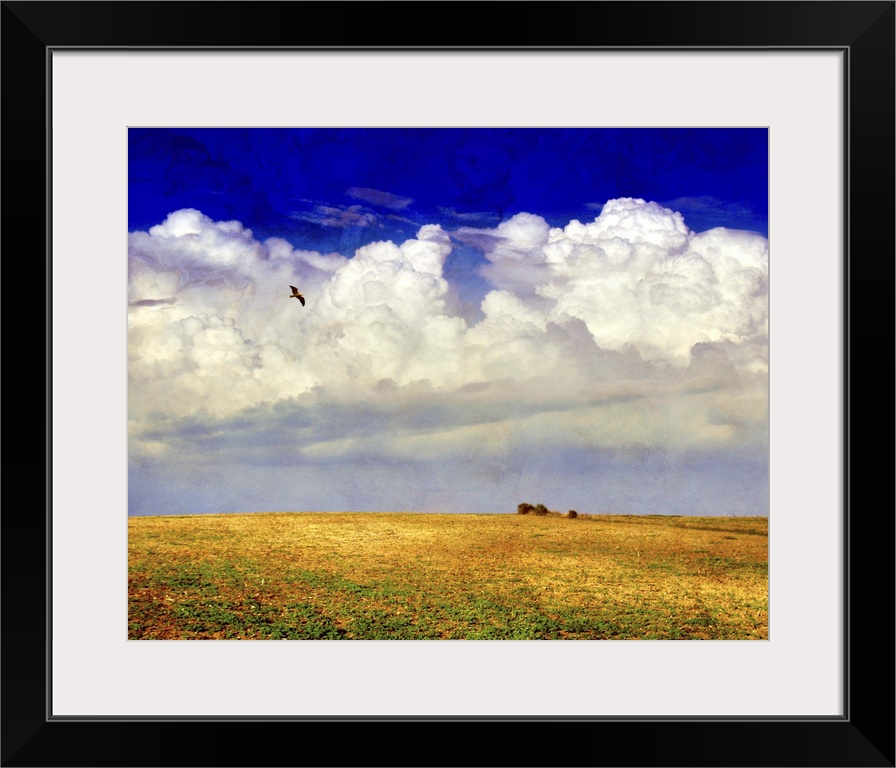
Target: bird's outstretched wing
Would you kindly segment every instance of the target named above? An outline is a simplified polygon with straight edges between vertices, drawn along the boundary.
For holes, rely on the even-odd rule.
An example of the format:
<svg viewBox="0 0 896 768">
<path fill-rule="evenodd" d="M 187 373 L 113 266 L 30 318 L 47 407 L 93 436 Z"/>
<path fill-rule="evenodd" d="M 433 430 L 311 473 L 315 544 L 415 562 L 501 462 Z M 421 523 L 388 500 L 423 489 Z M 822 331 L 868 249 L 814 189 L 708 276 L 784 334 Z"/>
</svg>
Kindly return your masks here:
<svg viewBox="0 0 896 768">
<path fill-rule="evenodd" d="M 291 297 L 297 298 L 304 307 L 305 305 L 305 300 L 302 294 L 298 290 L 295 286 L 290 285 L 292 292 Z"/>
</svg>

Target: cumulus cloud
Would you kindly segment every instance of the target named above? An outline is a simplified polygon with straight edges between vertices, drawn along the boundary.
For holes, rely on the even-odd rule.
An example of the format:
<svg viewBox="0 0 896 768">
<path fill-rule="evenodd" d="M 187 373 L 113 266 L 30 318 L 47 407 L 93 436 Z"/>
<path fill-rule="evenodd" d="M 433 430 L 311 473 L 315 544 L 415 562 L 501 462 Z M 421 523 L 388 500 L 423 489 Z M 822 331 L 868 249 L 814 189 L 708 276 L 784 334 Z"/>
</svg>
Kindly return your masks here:
<svg viewBox="0 0 896 768">
<path fill-rule="evenodd" d="M 238 457 L 245 464 L 307 466 L 343 461 L 362 465 L 445 464 L 498 477 L 544 465 L 539 456 L 610 456 L 614 450 L 672 454 L 762 452 L 767 439 L 768 243 L 759 234 L 721 229 L 694 234 L 679 213 L 642 199 L 610 200 L 592 222 L 552 227 L 538 215 L 523 212 L 490 228 L 464 227 L 451 233 L 431 223 L 403 243 L 373 242 L 350 257 L 299 250 L 280 238 L 259 241 L 238 222 L 214 221 L 192 208 L 175 212 L 155 228 L 129 234 L 129 397 L 132 461 L 202 460 L 202 454 Z M 482 250 L 482 275 L 491 284 L 476 322 L 469 320 L 443 269 L 456 240 Z M 306 307 L 288 299 L 290 283 L 306 295 Z"/>
<path fill-rule="evenodd" d="M 129 342 L 132 416 L 159 412 L 185 414 L 202 411 L 218 415 L 232 414 L 248 407 L 290 398 L 321 386 L 352 391 L 389 378 L 401 385 L 431 379 L 440 382 L 460 374 L 464 321 L 451 311 L 457 300 L 442 275 L 442 267 L 451 247 L 448 235 L 435 225 L 423 227 L 415 238 L 400 245 L 383 241 L 360 248 L 352 259 L 292 249 L 284 240 L 273 239 L 260 243 L 235 222 L 214 222 L 196 211 L 178 211 L 149 232 L 130 235 L 130 289 Z M 308 301 L 305 309 L 289 299 L 288 285 L 298 285 Z"/>
<path fill-rule="evenodd" d="M 540 217 L 522 213 L 490 230 L 464 230 L 458 235 L 480 244 L 489 263 L 482 271 L 496 287 L 528 298 L 527 308 L 542 308 L 548 320 L 564 325 L 570 318 L 583 321 L 597 346 L 604 350 L 621 351 L 632 346 L 647 361 L 687 367 L 694 344 L 725 343 L 751 350 L 744 366 L 760 372 L 766 364 L 768 251 L 766 238 L 752 233 L 715 229 L 696 235 L 688 230 L 680 213 L 637 199 L 609 200 L 596 220 L 585 225 L 575 219 L 563 228 L 552 228 Z"/>
<path fill-rule="evenodd" d="M 319 382 L 301 368 L 290 369 L 295 361 L 295 302 L 288 302 L 289 284 L 299 285 L 313 296 L 347 260 L 339 255 L 295 250 L 284 240 L 274 238 L 260 244 L 238 222 L 215 222 L 194 209 L 175 212 L 151 231 L 129 234 L 129 365 L 131 414 L 138 419 L 152 413 L 180 415 L 203 411 L 224 414 L 263 402 L 272 402 L 302 391 Z"/>
</svg>

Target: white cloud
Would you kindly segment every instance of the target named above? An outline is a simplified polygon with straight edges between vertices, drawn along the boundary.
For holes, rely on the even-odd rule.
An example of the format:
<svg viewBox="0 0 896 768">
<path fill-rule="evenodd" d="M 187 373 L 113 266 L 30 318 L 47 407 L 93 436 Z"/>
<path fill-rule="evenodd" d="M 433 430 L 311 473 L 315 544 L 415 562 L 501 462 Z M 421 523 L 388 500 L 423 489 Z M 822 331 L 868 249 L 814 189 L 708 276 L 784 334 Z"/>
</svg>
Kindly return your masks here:
<svg viewBox="0 0 896 768">
<path fill-rule="evenodd" d="M 586 225 L 574 220 L 563 228 L 551 228 L 539 217 L 521 213 L 491 230 L 463 230 L 466 238 L 479 238 L 490 264 L 482 271 L 494 284 L 526 298 L 528 306 L 546 313 L 549 320 L 562 324 L 569 318 L 582 319 L 599 348 L 618 352 L 632 346 L 647 361 L 687 366 L 694 344 L 718 341 L 747 346 L 755 352 L 745 366 L 760 369 L 764 353 L 756 346 L 767 334 L 767 240 L 757 234 L 719 229 L 696 235 L 688 230 L 680 214 L 643 200 L 623 199 L 608 202 L 598 218 Z"/>
<path fill-rule="evenodd" d="M 482 320 L 469 323 L 442 269 L 453 245 L 447 231 L 427 224 L 405 243 L 375 242 L 360 248 L 352 258 L 295 249 L 278 237 L 260 243 L 239 222 L 215 222 L 195 210 L 176 211 L 155 228 L 130 234 L 129 395 L 133 455 L 163 456 L 166 442 L 174 446 L 184 420 L 214 423 L 236 443 L 262 433 L 260 452 L 296 462 L 378 455 L 384 460 L 437 460 L 535 451 L 538 445 L 589 451 L 653 447 L 680 451 L 746 448 L 761 451 L 767 435 L 767 240 L 751 233 L 718 229 L 694 235 L 677 213 L 641 199 L 610 200 L 595 221 L 552 228 L 538 215 L 522 213 L 489 229 L 461 228 L 454 236 L 482 248 L 488 262 L 482 271 L 495 287 L 482 301 Z M 303 427 L 282 433 L 282 418 L 302 413 Z M 290 283 L 306 295 L 306 307 L 289 298 Z M 256 425 L 247 433 L 233 427 L 240 418 Z M 327 420 L 308 415 L 326 405 Z"/>
</svg>

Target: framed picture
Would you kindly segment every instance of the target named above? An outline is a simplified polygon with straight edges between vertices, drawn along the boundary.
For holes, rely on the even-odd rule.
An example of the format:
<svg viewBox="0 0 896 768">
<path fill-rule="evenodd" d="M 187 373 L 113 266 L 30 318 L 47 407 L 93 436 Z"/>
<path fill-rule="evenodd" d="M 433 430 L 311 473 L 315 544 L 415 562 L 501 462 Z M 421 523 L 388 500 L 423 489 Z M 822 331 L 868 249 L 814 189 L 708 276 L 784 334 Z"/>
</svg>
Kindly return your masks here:
<svg viewBox="0 0 896 768">
<path fill-rule="evenodd" d="M 4 765 L 282 764 L 270 730 L 283 722 L 310 743 L 295 762 L 326 764 L 894 765 L 892 517 L 882 502 L 876 443 L 856 426 L 881 422 L 880 369 L 879 328 L 892 328 L 894 87 L 894 3 L 477 3 L 475 18 L 484 31 L 511 16 L 530 39 L 524 46 L 476 36 L 467 4 L 326 4 L 5 2 L 3 6 L 5 233 L 46 231 L 46 348 L 47 490 L 45 516 L 7 515 L 4 545 Z M 129 286 L 124 228 L 137 199 L 128 182 L 128 131 L 172 128 L 432 129 L 758 131 L 767 137 L 769 449 L 768 476 L 769 577 L 768 636 L 752 641 L 545 642 L 191 643 L 129 641 L 124 583 L 129 494 L 157 500 L 177 493 L 177 476 L 153 473 L 151 433 L 141 433 L 146 459 L 137 472 L 129 449 L 126 305 Z M 426 728 L 475 723 L 539 726 L 524 740 L 492 739 L 472 756 L 468 739 L 437 739 L 439 750 L 424 756 L 374 747 L 340 729 Z M 319 224 L 322 216 L 371 216 L 372 207 L 400 219 L 410 195 L 358 185 L 341 209 L 310 199 L 293 201 L 297 220 Z M 386 30 L 376 46 L 360 44 L 388 10 L 417 28 L 436 14 L 444 20 L 445 38 L 407 46 Z M 488 251 L 502 222 L 460 224 L 468 245 Z M 494 281 L 517 290 L 520 272 L 503 273 L 500 254 L 490 250 Z M 151 233 L 190 224 L 176 217 L 146 231 L 146 254 L 162 254 Z M 220 471 L 217 504 L 237 490 Z M 695 218 L 712 200 L 678 200 Z M 620 152 L 618 157 L 649 166 L 657 157 Z M 739 216 L 756 209 L 745 182 Z M 131 300 L 147 308 L 166 298 L 142 293 Z M 174 173 L 164 184 L 190 183 Z M 164 411 L 164 390 L 151 407 Z"/>
</svg>

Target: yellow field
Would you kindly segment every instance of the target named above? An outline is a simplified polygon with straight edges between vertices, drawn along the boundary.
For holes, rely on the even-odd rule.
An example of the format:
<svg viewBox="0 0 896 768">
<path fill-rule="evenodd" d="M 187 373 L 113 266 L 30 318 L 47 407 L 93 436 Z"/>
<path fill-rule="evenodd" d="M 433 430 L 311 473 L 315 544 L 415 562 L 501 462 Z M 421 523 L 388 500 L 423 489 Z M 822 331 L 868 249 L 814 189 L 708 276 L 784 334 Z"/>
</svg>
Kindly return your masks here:
<svg viewBox="0 0 896 768">
<path fill-rule="evenodd" d="M 449 515 L 345 512 L 143 517 L 129 518 L 129 639 L 768 639 L 768 519 L 759 517 L 583 516 L 572 520 L 553 515 Z"/>
</svg>

